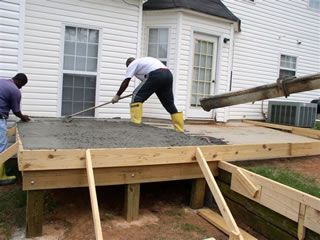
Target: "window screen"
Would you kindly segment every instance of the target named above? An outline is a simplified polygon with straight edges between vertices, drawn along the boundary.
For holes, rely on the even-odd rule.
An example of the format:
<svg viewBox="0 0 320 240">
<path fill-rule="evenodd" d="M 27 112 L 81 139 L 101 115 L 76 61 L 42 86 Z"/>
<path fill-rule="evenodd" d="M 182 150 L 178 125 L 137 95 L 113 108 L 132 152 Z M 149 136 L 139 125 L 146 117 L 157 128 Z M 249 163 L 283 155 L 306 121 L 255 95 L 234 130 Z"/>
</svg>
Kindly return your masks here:
<svg viewBox="0 0 320 240">
<path fill-rule="evenodd" d="M 167 65 L 168 57 L 168 29 L 166 28 L 150 28 L 149 31 L 149 35 L 148 52 L 148 56 L 154 57 L 160 60 L 161 61 L 166 65 Z"/>
</svg>

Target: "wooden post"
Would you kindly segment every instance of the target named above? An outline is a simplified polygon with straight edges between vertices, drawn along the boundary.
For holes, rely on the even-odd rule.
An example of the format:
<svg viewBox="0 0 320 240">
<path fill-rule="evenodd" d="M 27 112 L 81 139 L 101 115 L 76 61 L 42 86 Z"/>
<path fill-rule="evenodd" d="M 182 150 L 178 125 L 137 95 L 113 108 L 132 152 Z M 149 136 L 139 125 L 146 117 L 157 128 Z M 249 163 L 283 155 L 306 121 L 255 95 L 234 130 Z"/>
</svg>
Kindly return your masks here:
<svg viewBox="0 0 320 240">
<path fill-rule="evenodd" d="M 305 215 L 306 211 L 306 205 L 301 203 L 300 204 L 299 209 L 298 226 L 298 234 L 297 232 L 298 238 L 299 240 L 303 240 L 305 239 L 305 235 L 306 229 L 304 226 Z"/>
<path fill-rule="evenodd" d="M 130 222 L 134 220 L 138 219 L 139 211 L 140 190 L 140 184 L 128 184 L 127 186 L 126 184 L 125 195 L 124 216 L 127 221 Z"/>
<path fill-rule="evenodd" d="M 26 217 L 26 237 L 28 238 L 40 236 L 42 235 L 43 214 L 44 204 L 44 191 L 42 190 L 34 190 L 30 191 L 27 191 L 27 196 Z"/>
<path fill-rule="evenodd" d="M 103 238 L 101 226 L 99 210 L 97 198 L 96 193 L 95 183 L 92 165 L 91 154 L 90 149 L 86 150 L 86 167 L 88 178 L 88 183 L 89 187 L 91 204 L 93 217 L 95 231 L 95 235 L 97 240 L 102 240 Z"/>
<path fill-rule="evenodd" d="M 203 207 L 204 206 L 205 190 L 206 182 L 204 178 L 199 178 L 201 179 L 196 179 L 192 180 L 192 184 L 190 202 L 190 207 L 193 209 L 199 209 Z"/>
</svg>

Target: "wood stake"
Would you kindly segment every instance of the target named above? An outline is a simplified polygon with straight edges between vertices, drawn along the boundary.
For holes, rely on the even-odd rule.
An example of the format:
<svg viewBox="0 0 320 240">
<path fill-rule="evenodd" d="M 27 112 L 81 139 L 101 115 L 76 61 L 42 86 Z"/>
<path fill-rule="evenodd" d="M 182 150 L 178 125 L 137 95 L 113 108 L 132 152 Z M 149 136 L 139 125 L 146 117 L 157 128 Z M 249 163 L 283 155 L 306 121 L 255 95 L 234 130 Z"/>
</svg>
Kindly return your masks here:
<svg viewBox="0 0 320 240">
<path fill-rule="evenodd" d="M 297 232 L 298 238 L 300 240 L 304 240 L 305 238 L 305 230 L 306 230 L 304 226 L 305 215 L 306 211 L 306 205 L 305 205 L 301 203 L 300 204 L 299 209 L 298 226 L 298 234 Z"/>
<path fill-rule="evenodd" d="M 103 240 L 103 238 L 101 226 L 100 217 L 96 192 L 94 176 L 93 172 L 91 154 L 90 149 L 89 149 L 87 150 L 86 151 L 86 167 L 88 178 L 88 183 L 89 187 L 91 204 L 93 217 L 95 232 L 96 240 Z"/>
<path fill-rule="evenodd" d="M 214 178 L 206 161 L 200 148 L 198 146 L 196 149 L 196 158 L 203 173 L 210 189 L 212 193 L 220 211 L 227 225 L 228 229 L 230 233 L 233 232 L 234 234 L 233 239 L 243 239 L 239 229 L 223 196 Z"/>
</svg>

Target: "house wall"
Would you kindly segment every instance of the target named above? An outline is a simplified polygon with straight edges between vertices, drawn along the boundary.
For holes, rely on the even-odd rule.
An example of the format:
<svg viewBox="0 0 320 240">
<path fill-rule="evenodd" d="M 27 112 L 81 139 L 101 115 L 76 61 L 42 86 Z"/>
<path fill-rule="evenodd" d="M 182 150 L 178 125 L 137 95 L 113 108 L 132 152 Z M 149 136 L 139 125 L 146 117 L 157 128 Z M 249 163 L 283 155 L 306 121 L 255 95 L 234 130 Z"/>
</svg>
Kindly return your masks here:
<svg viewBox="0 0 320 240">
<path fill-rule="evenodd" d="M 169 53 L 168 66 L 173 73 L 174 77 L 174 92 L 176 105 L 179 111 L 187 111 L 190 94 L 190 85 L 192 69 L 193 39 L 194 32 L 202 33 L 220 38 L 230 38 L 231 28 L 231 23 L 224 22 L 218 19 L 214 19 L 202 14 L 195 14 L 183 11 L 175 10 L 161 11 L 144 11 L 144 19 L 143 50 L 141 55 L 147 56 L 148 32 L 149 27 L 169 27 Z M 218 45 L 217 76 L 215 92 L 226 91 L 229 68 L 229 44 Z M 169 116 L 163 108 L 155 95 L 144 104 L 144 116 L 148 117 L 169 118 Z M 222 121 L 226 118 L 224 110 L 217 110 L 217 119 Z M 188 118 L 196 118 L 200 116 L 188 116 Z M 208 118 L 214 118 L 213 114 Z"/>
<path fill-rule="evenodd" d="M 283 0 L 273 1 L 255 0 L 254 2 L 247 0 L 223 0 L 223 2 L 235 15 L 241 19 L 241 33 L 235 33 L 234 59 L 233 68 L 232 91 L 254 87 L 260 85 L 274 83 L 279 76 L 280 54 L 295 56 L 297 57 L 297 69 L 296 76 L 302 76 L 315 73 L 320 72 L 320 11 L 313 10 L 308 7 L 308 1 L 293 1 Z M 229 119 L 240 119 L 244 118 L 257 119 L 262 119 L 261 108 L 261 100 L 259 102 L 237 105 L 225 109 Z M 315 98 L 320 97 L 320 90 L 293 94 L 286 99 L 280 98 L 282 100 L 308 102 Z M 265 112 L 267 109 L 267 101 L 264 101 L 263 107 Z M 301 41 L 301 45 L 297 44 L 297 40 Z"/>
<path fill-rule="evenodd" d="M 0 77 L 10 78 L 14 76 L 19 70 L 19 46 L 20 18 L 20 9 L 22 4 L 23 6 L 23 1 L 15 0 L 11 0 L 9 1 L 0 1 Z"/>
<path fill-rule="evenodd" d="M 123 79 L 125 72 L 125 61 L 128 56 L 135 56 L 137 52 L 139 13 L 139 0 L 122 1 L 102 0 L 53 0 L 49 1 L 41 0 L 27 0 L 25 12 L 25 25 L 23 67 L 24 71 L 28 74 L 30 80 L 29 84 L 25 87 L 23 97 L 23 106 L 26 113 L 33 116 L 49 116 L 53 117 L 60 116 L 61 108 L 61 99 L 63 56 L 64 30 L 65 25 L 97 29 L 99 29 L 99 37 L 100 37 L 97 81 L 96 104 L 100 104 L 109 101 L 114 95 L 118 89 Z M 116 104 L 110 104 L 96 110 L 96 116 L 105 118 L 116 117 L 129 118 L 129 105 L 130 99 L 125 99 Z M 131 84 L 126 92 L 132 92 L 133 88 L 133 84 Z"/>
</svg>

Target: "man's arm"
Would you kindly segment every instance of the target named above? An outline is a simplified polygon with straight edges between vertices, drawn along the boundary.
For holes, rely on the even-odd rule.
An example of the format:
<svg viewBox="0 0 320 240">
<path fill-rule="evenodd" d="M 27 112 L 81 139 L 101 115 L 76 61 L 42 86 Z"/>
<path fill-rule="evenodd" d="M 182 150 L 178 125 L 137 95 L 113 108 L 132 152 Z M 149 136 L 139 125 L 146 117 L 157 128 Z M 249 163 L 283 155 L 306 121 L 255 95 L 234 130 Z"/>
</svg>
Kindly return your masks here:
<svg viewBox="0 0 320 240">
<path fill-rule="evenodd" d="M 23 122 L 27 122 L 31 120 L 30 119 L 29 116 L 25 115 L 22 114 L 20 110 L 19 112 L 14 112 L 15 116 L 19 117 Z"/>
<path fill-rule="evenodd" d="M 132 78 L 125 78 L 127 79 L 123 80 L 122 84 L 121 84 L 119 89 L 116 95 L 113 97 L 112 102 L 113 103 L 115 103 L 119 101 L 120 97 L 122 94 L 127 88 L 131 79 Z"/>
</svg>

